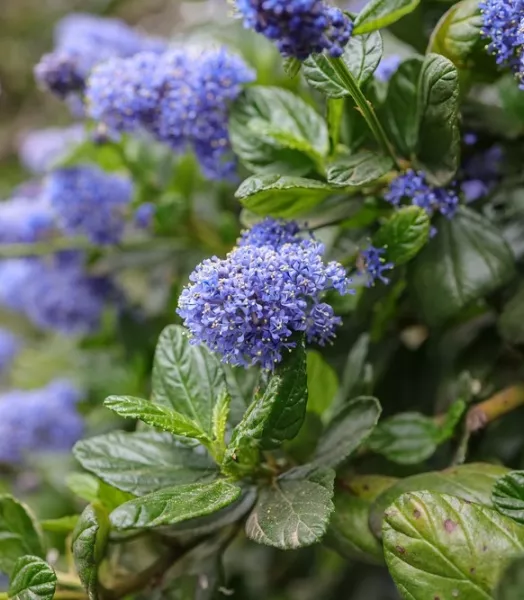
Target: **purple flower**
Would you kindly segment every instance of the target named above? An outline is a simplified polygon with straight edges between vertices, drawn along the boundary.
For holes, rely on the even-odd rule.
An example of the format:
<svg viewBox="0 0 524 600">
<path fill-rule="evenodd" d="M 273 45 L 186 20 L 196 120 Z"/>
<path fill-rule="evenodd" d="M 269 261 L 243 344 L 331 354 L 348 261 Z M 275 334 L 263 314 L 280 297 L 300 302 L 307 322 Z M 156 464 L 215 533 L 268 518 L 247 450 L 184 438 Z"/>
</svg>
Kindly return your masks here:
<svg viewBox="0 0 524 600">
<path fill-rule="evenodd" d="M 358 262 L 360 273 L 367 276 L 368 280 L 367 283 L 368 287 L 373 286 L 378 279 L 385 284 L 389 284 L 389 279 L 384 276 L 384 272 L 394 268 L 394 264 L 390 262 L 387 262 L 383 256 L 385 253 L 385 248 L 378 248 L 372 245 L 370 245 L 366 250 L 361 251 Z"/>
<path fill-rule="evenodd" d="M 299 243 L 304 240 L 297 236 L 299 232 L 299 228 L 296 222 L 292 221 L 286 222 L 282 220 L 277 220 L 269 217 L 256 224 L 250 229 L 243 232 L 238 242 L 238 246 L 243 246 L 247 245 L 259 247 L 264 246 L 272 246 L 275 250 L 285 244 L 292 243 Z"/>
</svg>

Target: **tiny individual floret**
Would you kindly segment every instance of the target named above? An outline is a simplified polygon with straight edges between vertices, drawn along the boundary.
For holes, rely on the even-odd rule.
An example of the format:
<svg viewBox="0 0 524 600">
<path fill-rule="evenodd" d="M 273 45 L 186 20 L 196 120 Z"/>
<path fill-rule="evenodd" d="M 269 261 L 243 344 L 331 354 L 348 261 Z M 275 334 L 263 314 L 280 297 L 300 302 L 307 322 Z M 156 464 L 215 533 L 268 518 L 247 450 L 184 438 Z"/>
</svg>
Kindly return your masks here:
<svg viewBox="0 0 524 600">
<path fill-rule="evenodd" d="M 20 350 L 22 345 L 22 339 L 9 330 L 4 328 L 0 328 L 0 373 L 5 372 L 12 362 Z"/>
<path fill-rule="evenodd" d="M 367 276 L 367 283 L 368 287 L 373 286 L 379 280 L 386 284 L 390 281 L 384 274 L 385 271 L 388 271 L 394 268 L 394 264 L 391 262 L 387 262 L 384 256 L 385 252 L 386 252 L 384 248 L 378 248 L 372 245 L 371 245 L 365 250 L 361 251 L 357 263 L 359 273 Z"/>
<path fill-rule="evenodd" d="M 51 233 L 55 226 L 55 219 L 53 211 L 48 202 L 43 198 L 37 196 L 36 198 L 26 198 L 24 197 L 14 198 L 0 203 L 0 244 L 21 243 L 28 243 L 43 239 Z"/>
<path fill-rule="evenodd" d="M 376 69 L 374 74 L 376 78 L 380 81 L 385 82 L 389 81 L 393 75 L 397 70 L 402 60 L 400 56 L 396 55 L 390 55 L 382 59 Z"/>
<path fill-rule="evenodd" d="M 133 189 L 131 181 L 126 177 L 106 173 L 97 167 L 87 166 L 80 166 L 54 170 L 47 178 L 43 193 L 56 213 L 59 224 L 68 234 L 84 234 L 95 243 L 104 244 L 116 243 L 122 238 L 125 222 L 125 212 L 132 199 Z"/>
<path fill-rule="evenodd" d="M 274 42 L 282 55 L 303 60 L 312 54 L 326 51 L 333 57 L 341 57 L 344 47 L 350 39 L 353 28 L 353 23 L 341 10 L 321 0 L 237 0 L 236 4 L 239 12 L 242 16 L 245 27 L 257 31 Z"/>
<path fill-rule="evenodd" d="M 68 155 L 73 149 L 86 140 L 86 131 L 84 126 L 80 124 L 76 124 L 69 127 L 61 128 L 48 128 L 30 131 L 21 136 L 18 146 L 18 152 L 20 160 L 26 169 L 36 174 L 41 174 L 47 172 L 59 161 Z"/>
<path fill-rule="evenodd" d="M 51 453 L 68 451 L 82 435 L 84 430 L 84 422 L 77 409 L 77 404 L 83 397 L 83 393 L 70 382 L 63 380 L 56 380 L 42 388 L 30 390 L 11 390 L 0 394 L 0 464 L 20 465 L 29 454 L 47 452 Z"/>
<path fill-rule="evenodd" d="M 258 364 L 267 369 L 273 369 L 282 359 L 283 353 L 296 346 L 295 333 L 304 332 L 309 343 L 325 344 L 335 336 L 335 330 L 341 321 L 322 299 L 325 292 L 335 290 L 343 294 L 350 293 L 350 281 L 339 263 L 323 264 L 324 245 L 306 240 L 302 243 L 283 244 L 279 247 L 244 245 L 234 250 L 224 259 L 212 258 L 200 264 L 190 277 L 191 283 L 182 291 L 177 312 L 183 319 L 192 336 L 193 343 L 202 343 L 222 356 L 223 362 L 246 366 Z"/>
<path fill-rule="evenodd" d="M 495 58 L 498 65 L 507 66 L 514 72 L 520 84 L 521 89 L 524 88 L 524 67 L 522 53 L 524 42 L 523 24 L 524 20 L 524 3 L 520 0 L 485 0 L 479 3 L 482 19 L 481 35 L 489 40 L 487 49 Z"/>
<path fill-rule="evenodd" d="M 256 224 L 250 229 L 243 232 L 237 243 L 238 247 L 248 245 L 259 247 L 264 246 L 269 246 L 275 249 L 279 249 L 282 245 L 290 243 L 299 243 L 304 240 L 298 236 L 299 228 L 297 223 L 293 221 L 286 222 L 282 220 L 275 219 L 268 217 Z"/>
<path fill-rule="evenodd" d="M 459 199 L 457 193 L 452 187 L 442 188 L 434 187 L 427 183 L 424 173 L 410 170 L 395 178 L 390 184 L 388 189 L 384 195 L 384 199 L 397 207 L 404 201 L 409 201 L 414 205 L 421 207 L 431 216 L 435 213 L 439 213 L 448 218 L 453 217 L 458 207 Z"/>
</svg>

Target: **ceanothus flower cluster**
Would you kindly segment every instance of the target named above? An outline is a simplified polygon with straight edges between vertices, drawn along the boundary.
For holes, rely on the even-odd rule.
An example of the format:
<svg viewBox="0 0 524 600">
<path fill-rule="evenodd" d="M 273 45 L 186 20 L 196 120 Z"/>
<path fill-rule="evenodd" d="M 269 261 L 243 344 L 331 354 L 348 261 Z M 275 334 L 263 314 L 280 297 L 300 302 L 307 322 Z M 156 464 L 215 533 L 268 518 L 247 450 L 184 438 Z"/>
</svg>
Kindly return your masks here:
<svg viewBox="0 0 524 600">
<path fill-rule="evenodd" d="M 36 198 L 16 197 L 0 203 L 0 244 L 21 243 L 28 243 L 35 242 L 44 238 L 50 234 L 54 229 L 55 221 L 54 213 L 48 202 L 44 199 L 38 196 Z"/>
<path fill-rule="evenodd" d="M 383 248 L 378 248 L 372 245 L 370 245 L 367 249 L 360 252 L 357 266 L 360 274 L 366 275 L 368 279 L 367 283 L 368 287 L 372 287 L 378 280 L 387 285 L 389 283 L 389 279 L 383 273 L 394 268 L 394 264 L 391 262 L 387 262 L 384 256 L 386 250 Z"/>
<path fill-rule="evenodd" d="M 524 2 L 520 0 L 484 0 L 479 3 L 483 24 L 481 31 L 481 35 L 490 40 L 486 49 L 495 57 L 497 64 L 509 67 L 515 74 L 520 84 L 521 89 L 524 89 L 524 58 L 522 53 L 524 42 Z"/>
<path fill-rule="evenodd" d="M 86 92 L 87 109 L 90 116 L 116 132 L 144 130 L 161 142 L 167 144 L 175 151 L 184 151 L 188 146 L 195 152 L 204 175 L 210 179 L 228 179 L 234 175 L 235 167 L 230 145 L 228 130 L 228 118 L 229 104 L 241 93 L 242 85 L 254 80 L 254 73 L 240 57 L 222 49 L 202 51 L 171 50 L 159 55 L 145 52 L 127 59 L 112 59 L 96 67 L 88 81 Z"/>
<path fill-rule="evenodd" d="M 458 195 L 453 189 L 434 187 L 428 183 L 423 172 L 417 171 L 409 170 L 404 173 L 399 175 L 390 183 L 389 188 L 383 198 L 397 208 L 404 201 L 411 201 L 412 204 L 423 208 L 430 216 L 435 213 L 439 213 L 448 218 L 452 218 L 457 210 L 459 201 Z"/>
<path fill-rule="evenodd" d="M 283 56 L 304 60 L 311 54 L 326 51 L 333 57 L 340 57 L 352 34 L 353 24 L 349 18 L 339 9 L 322 0 L 236 0 L 236 6 L 243 19 L 244 26 L 263 35 L 274 42 Z"/>
<path fill-rule="evenodd" d="M 223 259 L 214 257 L 199 264 L 190 277 L 190 283 L 181 294 L 177 311 L 192 335 L 193 344 L 204 344 L 222 356 L 222 360 L 233 365 L 249 366 L 259 364 L 266 369 L 273 369 L 282 359 L 284 352 L 296 346 L 296 332 L 304 332 L 307 341 L 322 344 L 331 341 L 341 320 L 323 299 L 324 293 L 334 290 L 342 294 L 350 293 L 350 281 L 341 265 L 337 262 L 323 263 L 324 245 L 311 239 L 306 240 L 292 235 L 295 225 L 280 225 L 269 218 L 256 228 L 251 239 L 249 233 L 243 235 L 238 246 Z"/>
<path fill-rule="evenodd" d="M 125 221 L 125 212 L 132 199 L 134 186 L 129 178 L 107 173 L 95 166 L 78 166 L 54 170 L 49 174 L 44 186 L 43 196 L 55 212 L 60 226 L 67 234 L 84 234 L 93 242 L 99 244 L 114 244 L 120 240 L 124 231 Z"/>
<path fill-rule="evenodd" d="M 113 57 L 128 57 L 144 51 L 155 52 L 163 52 L 167 46 L 164 41 L 148 37 L 130 27 L 119 19 L 97 17 L 89 14 L 73 13 L 60 20 L 55 32 L 55 49 L 51 53 L 44 55 L 35 68 L 35 75 L 39 83 L 63 99 L 71 94 L 82 92 L 88 75 L 94 66 Z"/>
<path fill-rule="evenodd" d="M 43 388 L 31 390 L 11 390 L 0 394 L 0 464 L 17 465 L 23 462 L 26 455 L 32 452 L 64 452 L 69 450 L 82 435 L 84 430 L 84 422 L 77 409 L 77 405 L 82 399 L 82 393 L 71 383 L 65 380 L 54 380 Z"/>
</svg>

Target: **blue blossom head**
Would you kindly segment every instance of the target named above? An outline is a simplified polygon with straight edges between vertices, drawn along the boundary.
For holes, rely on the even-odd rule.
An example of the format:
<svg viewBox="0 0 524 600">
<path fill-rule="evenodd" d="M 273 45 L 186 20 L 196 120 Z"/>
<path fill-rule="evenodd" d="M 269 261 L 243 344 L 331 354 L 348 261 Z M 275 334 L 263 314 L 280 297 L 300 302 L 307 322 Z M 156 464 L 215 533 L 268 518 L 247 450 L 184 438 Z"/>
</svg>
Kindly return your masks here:
<svg viewBox="0 0 524 600">
<path fill-rule="evenodd" d="M 238 246 L 243 246 L 247 245 L 259 247 L 264 246 L 269 246 L 275 249 L 279 248 L 285 244 L 296 243 L 303 241 L 298 235 L 299 231 L 299 227 L 297 223 L 293 221 L 286 222 L 282 220 L 268 217 L 256 224 L 250 229 L 243 232 L 238 242 Z"/>
<path fill-rule="evenodd" d="M 49 171 L 52 167 L 86 139 L 86 132 L 84 126 L 79 124 L 64 128 L 49 128 L 31 131 L 23 135 L 20 140 L 18 147 L 18 152 L 20 160 L 26 169 L 36 174 L 41 174 Z"/>
<path fill-rule="evenodd" d="M 34 72 L 37 82 L 44 88 L 61 98 L 65 98 L 69 95 L 82 91 L 84 87 L 86 71 L 82 58 L 77 53 L 57 51 L 43 56 L 40 61 L 35 67 Z"/>
<path fill-rule="evenodd" d="M 0 328 L 0 373 L 4 372 L 9 367 L 21 348 L 22 342 L 20 338 L 8 329 Z"/>
<path fill-rule="evenodd" d="M 54 452 L 64 452 L 69 450 L 83 434 L 84 428 L 83 420 L 77 410 L 77 404 L 82 398 L 83 394 L 71 383 L 64 380 L 55 380 L 43 388 L 31 390 L 12 390 L 0 394 L 0 463 L 17 465 L 23 462 L 25 457 L 31 453 Z"/>
<path fill-rule="evenodd" d="M 448 218 L 453 217 L 458 207 L 459 199 L 456 191 L 452 188 L 437 188 L 427 183 L 424 173 L 417 171 L 409 170 L 404 173 L 397 176 L 390 184 L 388 189 L 384 195 L 384 199 L 397 207 L 404 201 L 408 201 L 417 206 L 422 207 L 430 216 L 435 213 L 439 213 Z"/>
<path fill-rule="evenodd" d="M 384 256 L 385 252 L 385 248 L 378 248 L 372 245 L 371 245 L 365 250 L 361 251 L 359 258 L 357 262 L 359 273 L 367 276 L 367 283 L 368 287 L 373 286 L 379 280 L 385 284 L 389 284 L 389 280 L 383 273 L 394 268 L 394 264 L 391 262 L 386 262 Z"/>
<path fill-rule="evenodd" d="M 117 243 L 121 239 L 125 224 L 125 212 L 132 198 L 133 188 L 131 181 L 125 177 L 107 173 L 95 166 L 79 166 L 55 170 L 48 176 L 43 193 L 56 213 L 60 225 L 68 234 L 84 234 L 95 243 L 102 244 Z"/>
<path fill-rule="evenodd" d="M 523 87 L 523 81 L 524 65 L 522 61 L 522 50 L 524 42 L 523 24 L 524 20 L 524 3 L 520 0 L 484 0 L 479 3 L 483 23 L 480 35 L 490 40 L 486 49 L 495 57 L 497 64 L 511 68 Z"/>
<path fill-rule="evenodd" d="M 386 82 L 390 79 L 397 70 L 402 60 L 400 56 L 396 55 L 391 55 L 386 57 L 382 58 L 375 72 L 375 76 L 379 81 Z"/>
<path fill-rule="evenodd" d="M 340 319 L 322 299 L 325 292 L 335 290 L 343 294 L 350 292 L 350 281 L 340 264 L 333 262 L 326 265 L 322 260 L 323 244 L 307 241 L 302 243 L 283 244 L 279 247 L 244 245 L 234 250 L 224 259 L 212 258 L 200 264 L 190 277 L 190 283 L 181 294 L 177 311 L 190 331 L 194 343 L 202 343 L 222 356 L 223 362 L 246 366 L 258 364 L 267 369 L 271 369 L 282 360 L 283 353 L 296 345 L 295 336 L 296 332 L 304 332 L 308 342 L 324 344 L 333 338 Z"/>
<path fill-rule="evenodd" d="M 353 25 L 349 18 L 339 9 L 321 0 L 236 0 L 236 5 L 243 19 L 245 27 L 256 31 L 274 42 L 281 53 L 287 57 L 294 57 L 304 61 L 310 54 L 326 51 L 333 57 L 340 57 L 352 33 Z"/>
<path fill-rule="evenodd" d="M 11 199 L 0 203 L 0 244 L 4 243 L 28 243 L 43 239 L 53 231 L 54 227 L 54 214 L 50 205 L 44 198 L 38 196 L 35 198 L 27 198 L 23 197 Z"/>
</svg>

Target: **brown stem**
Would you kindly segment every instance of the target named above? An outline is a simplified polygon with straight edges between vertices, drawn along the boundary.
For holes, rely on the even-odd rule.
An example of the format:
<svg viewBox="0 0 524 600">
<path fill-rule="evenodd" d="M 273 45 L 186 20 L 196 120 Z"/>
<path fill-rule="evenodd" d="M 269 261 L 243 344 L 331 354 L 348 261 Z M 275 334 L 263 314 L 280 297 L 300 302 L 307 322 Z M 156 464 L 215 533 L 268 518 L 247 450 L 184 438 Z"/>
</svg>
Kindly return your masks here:
<svg viewBox="0 0 524 600">
<path fill-rule="evenodd" d="M 520 406 L 524 405 L 524 385 L 514 385 L 499 392 L 490 398 L 470 408 L 466 417 L 466 428 L 468 432 L 475 432 L 483 428 L 500 417 L 512 411 Z"/>
</svg>

